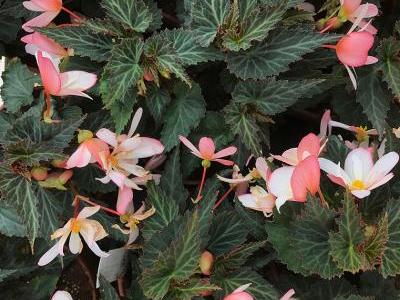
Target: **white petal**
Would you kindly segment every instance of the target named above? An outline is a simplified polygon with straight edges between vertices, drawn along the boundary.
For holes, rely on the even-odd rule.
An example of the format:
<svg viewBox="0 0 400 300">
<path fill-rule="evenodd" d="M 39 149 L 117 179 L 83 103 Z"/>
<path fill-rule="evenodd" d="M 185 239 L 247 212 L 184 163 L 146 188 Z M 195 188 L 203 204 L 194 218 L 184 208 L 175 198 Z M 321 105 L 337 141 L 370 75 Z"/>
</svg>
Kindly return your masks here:
<svg viewBox="0 0 400 300">
<path fill-rule="evenodd" d="M 366 149 L 362 148 L 358 148 L 351 151 L 346 158 L 345 163 L 344 169 L 346 173 L 350 178 L 351 181 L 358 180 L 365 182 L 369 175 L 373 166 L 373 162 L 371 153 Z"/>
<path fill-rule="evenodd" d="M 354 190 L 350 192 L 356 197 L 360 199 L 364 198 L 370 195 L 370 191 L 368 190 Z"/>
<path fill-rule="evenodd" d="M 293 196 L 290 182 L 294 169 L 294 167 L 283 167 L 276 169 L 271 175 L 270 179 L 268 183 L 268 190 L 274 195 L 278 198 L 283 198 L 286 200 L 285 201 L 292 198 Z"/>
<path fill-rule="evenodd" d="M 80 212 L 77 217 L 79 219 L 85 219 L 91 216 L 96 213 L 100 210 L 100 206 L 98 205 L 96 206 L 84 207 Z"/>
<path fill-rule="evenodd" d="M 97 137 L 105 142 L 115 148 L 118 144 L 116 134 L 108 129 L 104 128 L 98 130 L 96 134 Z"/>
<path fill-rule="evenodd" d="M 395 152 L 390 152 L 381 157 L 375 164 L 371 170 L 371 171 L 367 180 L 367 186 L 375 184 L 375 182 L 379 181 L 389 173 L 395 166 L 398 163 L 399 159 L 399 155 Z"/>
<path fill-rule="evenodd" d="M 70 236 L 69 243 L 69 248 L 72 254 L 76 254 L 81 252 L 83 246 L 78 233 L 72 232 Z"/>
<path fill-rule="evenodd" d="M 60 254 L 59 251 L 61 240 L 60 240 L 44 254 L 42 256 L 39 260 L 38 265 L 41 266 L 47 265 L 49 263 L 53 260 Z"/>
<path fill-rule="evenodd" d="M 376 182 L 372 185 L 367 188 L 370 190 L 374 189 L 386 183 L 394 177 L 394 175 L 395 174 L 391 173 L 385 176 L 380 180 Z"/>
<path fill-rule="evenodd" d="M 318 159 L 320 166 L 321 170 L 325 171 L 326 173 L 342 179 L 344 183 L 348 185 L 351 184 L 349 176 L 346 173 L 340 166 L 340 163 L 336 164 L 329 160 L 324 158 L 320 158 Z"/>
<path fill-rule="evenodd" d="M 280 214 L 280 207 L 289 199 L 282 197 L 278 197 L 276 200 L 275 205 L 277 209 L 277 210 Z"/>
<path fill-rule="evenodd" d="M 61 88 L 60 95 L 68 95 L 70 94 L 64 91 L 72 91 L 81 92 L 90 88 L 95 85 L 98 77 L 94 74 L 82 71 L 70 71 L 60 74 L 61 82 Z"/>
<path fill-rule="evenodd" d="M 73 299 L 70 293 L 66 291 L 59 291 L 61 290 L 55 292 L 51 299 L 52 300 L 73 300 Z"/>
<path fill-rule="evenodd" d="M 93 253 L 100 257 L 108 257 L 109 255 L 109 254 L 101 250 L 97 244 L 90 236 L 86 230 L 81 230 L 81 232 L 80 232 L 86 243 L 90 249 Z"/>
<path fill-rule="evenodd" d="M 136 229 L 132 229 L 134 230 L 130 232 L 129 237 L 127 242 L 127 246 L 128 245 L 132 244 L 138 237 L 139 235 L 139 228 L 137 227 L 134 228 Z"/>
<path fill-rule="evenodd" d="M 249 208 L 253 208 L 257 206 L 256 203 L 256 197 L 251 194 L 245 194 L 238 196 L 238 198 L 242 205 Z"/>
<path fill-rule="evenodd" d="M 142 116 L 143 110 L 142 108 L 138 108 L 138 109 L 135 113 L 134 117 L 133 117 L 130 129 L 128 133 L 128 137 L 132 137 L 137 128 L 138 125 Z"/>
</svg>

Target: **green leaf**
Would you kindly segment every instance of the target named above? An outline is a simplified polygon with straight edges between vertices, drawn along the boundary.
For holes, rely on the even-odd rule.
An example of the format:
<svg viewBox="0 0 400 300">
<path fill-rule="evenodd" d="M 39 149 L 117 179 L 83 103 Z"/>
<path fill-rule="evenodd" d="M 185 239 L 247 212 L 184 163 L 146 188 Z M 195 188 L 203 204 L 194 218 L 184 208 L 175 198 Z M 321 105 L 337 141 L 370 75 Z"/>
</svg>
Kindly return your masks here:
<svg viewBox="0 0 400 300">
<path fill-rule="evenodd" d="M 230 50 L 235 51 L 246 50 L 252 46 L 252 41 L 261 41 L 265 39 L 270 31 L 272 30 L 281 19 L 286 10 L 285 5 L 280 5 L 276 7 L 266 9 L 256 8 L 251 11 L 245 12 L 244 18 L 239 26 L 239 30 L 235 28 L 230 29 L 224 37 L 223 45 Z"/>
<path fill-rule="evenodd" d="M 282 112 L 292 105 L 296 103 L 297 100 L 308 93 L 311 88 L 323 82 L 323 80 L 311 80 L 293 81 L 269 79 L 264 81 L 240 81 L 236 86 L 232 94 L 233 100 L 234 102 L 242 104 L 254 104 L 263 113 L 269 115 L 274 115 Z"/>
<path fill-rule="evenodd" d="M 245 241 L 247 236 L 247 230 L 242 224 L 239 216 L 234 212 L 223 211 L 223 212 L 214 217 L 212 221 L 209 233 L 210 235 L 209 243 L 207 247 L 208 250 L 215 255 L 219 255 L 224 254 L 228 252 L 235 247 L 239 245 Z"/>
<path fill-rule="evenodd" d="M 38 200 L 31 182 L 27 179 L 13 172 L 10 166 L 2 165 L 0 168 L 0 190 L 7 201 L 8 204 L 14 208 L 27 228 L 27 235 L 32 249 L 33 249 L 35 240 L 40 234 L 40 216 L 38 208 Z"/>
<path fill-rule="evenodd" d="M 150 183 L 147 187 L 147 202 L 155 208 L 156 212 L 153 216 L 146 220 L 142 233 L 146 240 L 156 233 L 160 231 L 175 219 L 178 214 L 179 210 L 178 204 L 176 200 L 165 193 L 160 187 Z"/>
<path fill-rule="evenodd" d="M 154 35 L 146 41 L 144 50 L 147 60 L 155 64 L 160 72 L 166 72 L 175 74 L 179 78 L 190 86 L 191 86 L 190 80 L 180 60 L 178 55 L 173 47 L 173 43 L 164 38 L 160 35 Z"/>
<path fill-rule="evenodd" d="M 187 136 L 191 130 L 198 126 L 200 119 L 205 115 L 205 104 L 199 84 L 194 84 L 192 88 L 189 88 L 181 83 L 178 83 L 174 88 L 175 99 L 173 99 L 167 110 L 164 120 L 164 125 L 161 134 L 161 140 L 165 148 L 165 152 L 170 150 L 179 143 L 178 135 Z"/>
<path fill-rule="evenodd" d="M 116 291 L 112 285 L 102 276 L 100 274 L 99 282 L 100 280 L 100 295 L 102 300 L 116 300 L 120 299 Z"/>
<path fill-rule="evenodd" d="M 171 99 L 171 97 L 169 93 L 164 89 L 158 87 L 154 84 L 152 84 L 148 87 L 146 95 L 146 103 L 151 115 L 156 123 L 156 124 L 160 124 L 162 120 L 168 104 L 170 103 Z"/>
<path fill-rule="evenodd" d="M 161 177 L 161 186 L 167 196 L 179 205 L 181 208 L 185 206 L 185 203 L 188 197 L 188 192 L 185 188 L 183 184 L 181 169 L 180 156 L 180 151 L 179 147 L 175 147 L 177 148 L 170 154 L 168 161 L 165 163 L 165 167 Z"/>
<path fill-rule="evenodd" d="M 323 278 L 330 279 L 337 275 L 341 274 L 341 270 L 337 267 L 329 253 L 330 249 L 329 242 L 329 232 L 334 226 L 335 212 L 326 208 L 321 206 L 318 198 L 312 198 L 307 201 L 305 209 L 302 213 L 300 218 L 296 222 L 296 230 L 293 236 L 294 237 L 298 254 L 302 261 L 304 267 L 309 272 L 317 274 Z M 293 257 L 297 255 L 292 252 Z"/>
<path fill-rule="evenodd" d="M 381 217 L 379 222 L 376 227 L 374 226 L 367 226 L 366 230 L 368 238 L 365 243 L 364 250 L 365 256 L 367 261 L 372 268 L 374 268 L 376 264 L 380 263 L 384 250 L 385 250 L 388 237 L 388 215 L 386 214 Z"/>
<path fill-rule="evenodd" d="M 384 89 L 381 81 L 376 70 L 370 67 L 368 72 L 366 71 L 363 76 L 359 76 L 359 86 L 357 90 L 357 94 L 356 101 L 362 105 L 364 113 L 365 113 L 375 129 L 377 129 L 380 134 L 382 134 L 387 124 L 386 120 L 389 109 L 390 100 L 391 100 L 388 94 Z"/>
<path fill-rule="evenodd" d="M 234 249 L 228 253 L 222 256 L 217 257 L 214 265 L 214 269 L 217 273 L 222 271 L 233 270 L 239 268 L 245 264 L 251 255 L 253 255 L 256 251 L 265 246 L 266 241 L 260 241 L 244 244 Z"/>
<path fill-rule="evenodd" d="M 74 174 L 73 181 L 77 188 L 80 193 L 90 193 L 94 192 L 107 193 L 116 191 L 117 188 L 115 184 L 111 183 L 105 184 L 99 184 L 99 181 L 95 179 L 104 177 L 104 172 L 94 164 L 90 164 L 83 168 L 74 168 Z"/>
<path fill-rule="evenodd" d="M 117 100 L 124 102 L 131 100 L 127 99 L 130 90 L 143 75 L 143 71 L 139 63 L 140 58 L 143 51 L 144 44 L 141 40 L 132 38 L 130 39 L 124 39 L 120 44 L 113 47 L 111 59 L 104 68 L 103 76 L 102 80 L 106 79 L 107 80 L 102 82 L 100 87 L 103 98 L 103 102 L 108 108 Z"/>
<path fill-rule="evenodd" d="M 200 254 L 199 227 L 199 222 L 198 215 L 195 211 L 194 215 L 189 215 L 185 222 L 177 239 L 173 241 L 170 247 L 160 254 L 157 262 L 143 271 L 141 284 L 143 288 L 145 296 L 157 300 L 163 299 L 168 291 L 171 280 L 184 280 L 190 277 L 196 270 Z"/>
<path fill-rule="evenodd" d="M 110 110 L 111 115 L 115 123 L 115 130 L 117 134 L 121 133 L 130 120 L 133 111 L 133 107 L 137 101 L 135 90 L 131 87 L 127 92 L 124 99 L 118 99 L 111 105 Z"/>
<path fill-rule="evenodd" d="M 185 283 L 185 285 L 174 287 L 169 299 L 190 300 L 194 297 L 199 295 L 203 292 L 210 292 L 215 291 L 220 289 L 218 286 L 207 283 L 200 279 L 191 279 L 189 282 Z"/>
<path fill-rule="evenodd" d="M 50 148 L 46 145 L 34 144 L 28 141 L 26 142 L 22 141 L 17 143 L 10 145 L 5 148 L 6 153 L 5 154 L 4 160 L 7 164 L 11 164 L 17 161 L 22 161 L 28 166 L 32 166 L 40 164 L 41 161 L 49 161 L 55 159 L 64 159 L 67 157 L 61 153 L 59 149 Z"/>
<path fill-rule="evenodd" d="M 45 28 L 36 28 L 36 30 L 54 40 L 65 48 L 70 48 L 74 49 L 74 53 L 81 56 L 88 57 L 95 61 L 107 61 L 110 57 L 110 52 L 113 46 L 113 42 L 111 37 L 101 34 L 92 33 L 91 29 L 85 26 L 66 26 L 64 27 L 59 27 L 53 28 L 49 27 Z"/>
<path fill-rule="evenodd" d="M 27 228 L 23 223 L 20 216 L 17 214 L 16 210 L 11 207 L 6 206 L 4 203 L 0 203 L 0 230 L 1 234 L 11 237 L 15 236 L 18 237 L 25 237 L 27 234 Z"/>
<path fill-rule="evenodd" d="M 388 238 L 385 250 L 382 257 L 381 269 L 380 271 L 384 278 L 386 278 L 389 276 L 394 276 L 400 273 L 400 248 L 397 246 L 400 242 L 400 201 L 397 199 L 391 199 L 387 205 L 386 212 L 388 216 Z"/>
<path fill-rule="evenodd" d="M 211 46 L 209 47 L 202 47 L 197 41 L 193 31 L 188 30 L 186 29 L 181 28 L 177 29 L 166 29 L 159 34 L 164 38 L 171 42 L 174 49 L 180 61 L 185 65 L 195 65 L 202 62 L 219 60 L 223 60 L 223 55 L 218 50 Z"/>
<path fill-rule="evenodd" d="M 337 221 L 337 224 L 339 228 L 338 232 L 330 232 L 329 237 L 329 242 L 331 249 L 331 254 L 334 260 L 341 269 L 348 271 L 354 274 L 355 273 L 362 269 L 365 263 L 365 259 L 364 255 L 359 248 L 364 241 L 364 235 L 361 226 L 361 218 L 358 212 L 353 199 L 352 198 L 349 193 L 346 193 L 343 202 L 343 213 Z"/>
<path fill-rule="evenodd" d="M 400 63 L 398 59 L 398 56 L 400 52 L 400 42 L 392 37 L 382 40 L 380 45 L 377 50 L 378 54 L 379 54 L 380 68 L 383 72 L 383 79 L 388 85 L 392 92 L 395 96 L 400 97 Z"/>
<path fill-rule="evenodd" d="M 236 53 L 232 52 L 228 54 L 227 62 L 230 72 L 243 79 L 265 79 L 266 77 L 276 75 L 282 72 L 289 70 L 289 64 L 294 62 L 300 60 L 303 55 L 310 52 L 324 44 L 333 42 L 337 40 L 337 36 L 327 35 L 322 35 L 317 32 L 303 31 L 298 29 L 294 30 L 284 30 L 278 29 L 273 31 L 265 41 L 257 44 L 248 51 L 240 51 Z"/>
<path fill-rule="evenodd" d="M 103 34 L 117 36 L 123 36 L 126 34 L 125 30 L 121 24 L 117 22 L 107 19 L 90 19 L 84 22 L 86 27 L 95 33 L 99 34 Z"/>
<path fill-rule="evenodd" d="M 344 163 L 348 153 L 349 153 L 349 149 L 339 137 L 334 135 L 330 135 L 326 147 L 326 158 L 336 163 L 340 162 L 341 166 L 344 166 Z"/>
<path fill-rule="evenodd" d="M 145 3 L 141 0 L 130 1 L 122 0 L 102 0 L 101 5 L 105 10 L 108 17 L 116 21 L 121 23 L 128 28 L 137 32 L 145 32 L 150 25 L 153 19 L 153 17 L 149 9 Z"/>
<path fill-rule="evenodd" d="M 28 67 L 21 63 L 19 59 L 15 59 L 10 61 L 7 65 L 6 70 L 3 75 L 4 85 L 1 91 L 1 96 L 4 101 L 8 112 L 12 113 L 16 113 L 20 111 L 22 107 L 31 104 L 34 100 L 33 96 L 33 92 L 34 84 L 38 82 L 39 80 L 38 76 L 34 75 L 28 68 Z"/>
<path fill-rule="evenodd" d="M 236 289 L 242 285 L 246 284 L 251 283 L 250 287 L 246 289 L 255 299 L 260 300 L 274 300 L 279 299 L 279 295 L 272 285 L 256 272 L 246 269 L 241 269 L 241 270 L 232 272 L 232 273 L 220 275 L 212 277 L 212 282 L 221 287 L 224 291 L 225 295 L 232 293 Z"/>
<path fill-rule="evenodd" d="M 206 47 L 210 45 L 213 41 L 216 36 L 219 29 L 223 24 L 224 20 L 228 13 L 230 8 L 230 2 L 223 0 L 194 0 L 192 5 L 191 12 L 192 21 L 191 25 L 191 29 L 195 32 L 197 39 L 201 45 L 201 46 Z"/>
<path fill-rule="evenodd" d="M 260 128 L 257 124 L 255 119 L 252 115 L 247 112 L 246 108 L 241 106 L 234 103 L 232 103 L 224 108 L 225 118 L 226 123 L 230 126 L 230 130 L 231 130 L 233 134 L 239 136 L 241 140 L 247 148 L 251 151 L 256 155 L 260 155 L 262 152 L 262 148 L 261 143 L 264 137 L 262 132 Z"/>
</svg>

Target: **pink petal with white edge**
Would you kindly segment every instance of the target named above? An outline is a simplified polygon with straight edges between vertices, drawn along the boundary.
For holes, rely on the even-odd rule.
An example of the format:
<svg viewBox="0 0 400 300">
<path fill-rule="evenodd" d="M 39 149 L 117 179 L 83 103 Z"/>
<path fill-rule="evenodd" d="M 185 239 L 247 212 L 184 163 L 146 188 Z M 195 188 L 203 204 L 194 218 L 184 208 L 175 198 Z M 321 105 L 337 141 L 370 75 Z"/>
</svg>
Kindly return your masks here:
<svg viewBox="0 0 400 300">
<path fill-rule="evenodd" d="M 377 57 L 369 56 L 368 55 L 366 63 L 364 64 L 368 65 L 377 63 L 379 60 Z"/>
<path fill-rule="evenodd" d="M 308 157 L 309 156 L 314 156 L 318 157 L 320 149 L 320 140 L 315 134 L 311 133 L 302 138 L 297 149 L 297 157 L 298 161 L 300 161 Z"/>
<path fill-rule="evenodd" d="M 115 171 L 111 171 L 107 174 L 116 185 L 121 188 L 124 186 L 125 178 L 126 180 L 126 175 L 122 174 L 121 172 Z"/>
<path fill-rule="evenodd" d="M 31 2 L 37 6 L 42 7 L 44 10 L 49 11 L 60 11 L 62 7 L 62 0 L 32 0 L 29 2 Z"/>
<path fill-rule="evenodd" d="M 377 6 L 373 4 L 369 3 L 367 4 L 363 4 L 358 7 L 354 13 L 353 16 L 358 16 L 367 6 L 366 12 L 363 17 L 366 18 L 371 18 L 377 16 L 379 12 Z"/>
<path fill-rule="evenodd" d="M 30 20 L 22 25 L 22 28 L 27 32 L 33 32 L 35 31 L 31 28 L 37 27 L 42 28 L 40 27 L 45 27 L 50 24 L 53 19 L 57 16 L 59 12 L 46 11 L 40 15 Z"/>
<path fill-rule="evenodd" d="M 372 154 L 367 149 L 363 148 L 358 148 L 351 151 L 346 158 L 345 163 L 344 169 L 346 173 L 349 177 L 350 181 L 359 180 L 365 182 L 369 176 L 370 172 L 373 167 L 373 163 Z"/>
<path fill-rule="evenodd" d="M 77 95 L 82 97 L 82 92 L 93 87 L 96 83 L 97 79 L 97 75 L 95 74 L 82 71 L 70 71 L 60 74 L 61 82 L 61 89 L 58 94 L 58 96 Z"/>
<path fill-rule="evenodd" d="M 254 300 L 254 299 L 249 293 L 245 292 L 235 292 L 237 293 L 233 293 L 227 296 L 225 296 L 223 300 Z"/>
<path fill-rule="evenodd" d="M 361 31 L 365 31 L 373 35 L 376 35 L 378 32 L 377 28 L 373 26 L 374 25 L 370 24 L 371 23 L 364 20 L 361 20 L 359 24 L 359 28 L 364 29 Z"/>
<path fill-rule="evenodd" d="M 230 166 L 234 165 L 234 162 L 230 160 L 222 159 L 215 159 L 211 160 L 214 161 L 226 166 Z"/>
<path fill-rule="evenodd" d="M 356 197 L 359 199 L 365 198 L 366 197 L 370 195 L 370 191 L 368 190 L 352 190 L 351 193 Z"/>
<path fill-rule="evenodd" d="M 75 168 L 75 167 L 80 168 L 84 167 L 88 165 L 91 159 L 91 154 L 87 147 L 83 144 L 81 144 L 77 149 L 70 157 L 66 163 L 66 167 L 64 168 L 68 169 Z"/>
<path fill-rule="evenodd" d="M 160 154 L 164 151 L 164 147 L 160 141 L 156 139 L 144 137 L 140 137 L 140 142 L 134 150 L 135 158 L 145 158 Z"/>
<path fill-rule="evenodd" d="M 362 0 L 341 0 L 340 3 L 344 10 L 347 15 L 350 15 L 356 11 L 361 4 Z"/>
<path fill-rule="evenodd" d="M 320 125 L 320 129 L 319 138 L 322 139 L 326 138 L 327 136 L 331 134 L 331 126 L 329 126 L 329 122 L 331 121 L 331 117 L 330 110 L 326 110 L 321 119 Z"/>
<path fill-rule="evenodd" d="M 53 40 L 43 35 L 38 32 L 33 32 L 35 33 L 31 34 L 25 36 L 21 38 L 21 41 L 28 44 L 32 44 L 37 46 L 40 51 L 44 51 L 48 53 L 56 56 L 61 57 L 67 56 L 68 52 L 61 46 Z M 32 54 L 35 55 L 35 53 Z"/>
<path fill-rule="evenodd" d="M 95 214 L 96 213 L 100 210 L 100 206 L 98 205 L 96 206 L 84 207 L 80 212 L 77 217 L 79 219 L 85 219 Z"/>
<path fill-rule="evenodd" d="M 281 156 L 277 155 L 272 156 L 273 158 L 283 162 L 289 165 L 294 166 L 298 164 L 298 158 L 297 154 L 298 150 L 297 148 L 291 148 L 283 152 Z"/>
<path fill-rule="evenodd" d="M 220 158 L 232 155 L 236 153 L 237 152 L 237 148 L 233 146 L 231 146 L 221 150 L 214 154 L 213 159 Z"/>
<path fill-rule="evenodd" d="M 293 192 L 293 200 L 302 202 L 306 201 L 307 197 L 307 191 L 314 195 L 316 194 L 319 188 L 320 180 L 320 167 L 316 156 L 309 156 L 298 164 L 295 168 L 292 175 L 291 180 L 291 184 Z"/>
<path fill-rule="evenodd" d="M 25 1 L 22 3 L 25 8 L 31 11 L 42 12 L 47 10 L 45 9 L 41 6 L 36 4 L 32 1 Z"/>
<path fill-rule="evenodd" d="M 264 180 L 266 182 L 268 181 L 272 173 L 266 161 L 263 157 L 260 157 L 256 159 L 256 161 L 255 165 L 257 170 L 260 174 L 261 176 Z"/>
<path fill-rule="evenodd" d="M 115 148 L 118 144 L 116 134 L 108 129 L 104 128 L 98 130 L 96 134 L 97 137 L 109 145 Z"/>
<path fill-rule="evenodd" d="M 373 185 L 375 182 L 379 181 L 384 177 L 395 167 L 399 160 L 399 155 L 395 152 L 390 152 L 381 157 L 375 164 L 372 168 L 369 175 L 367 180 L 366 181 L 367 186 Z"/>
<path fill-rule="evenodd" d="M 194 155 L 200 158 L 202 158 L 202 156 L 197 148 L 185 137 L 180 135 L 179 138 L 182 143 L 188 148 L 189 148 Z"/>
<path fill-rule="evenodd" d="M 372 190 L 380 186 L 385 184 L 386 183 L 394 177 L 394 174 L 393 173 L 389 173 L 389 174 L 383 177 L 383 178 L 376 182 L 372 185 L 367 188 L 370 190 Z"/>
<path fill-rule="evenodd" d="M 215 146 L 214 141 L 210 138 L 206 137 L 202 137 L 199 142 L 199 152 L 200 152 L 203 159 L 211 160 L 214 156 L 215 150 Z"/>
<path fill-rule="evenodd" d="M 92 138 L 92 139 L 85 141 L 83 144 L 87 147 L 91 154 L 94 161 L 98 163 L 103 169 L 104 167 L 104 163 L 107 159 L 110 154 L 109 148 L 107 144 L 101 140 L 97 138 Z"/>
<path fill-rule="evenodd" d="M 332 182 L 337 184 L 343 187 L 347 187 L 347 186 L 343 179 L 339 177 L 333 176 L 335 175 L 328 174 L 327 176 Z"/>
<path fill-rule="evenodd" d="M 126 213 L 127 209 L 132 201 L 133 199 L 133 192 L 131 188 L 126 186 L 123 186 L 125 187 L 119 189 L 117 203 L 117 211 L 122 214 Z"/>
<path fill-rule="evenodd" d="M 60 91 L 61 85 L 61 80 L 60 76 L 56 67 L 51 60 L 47 57 L 45 57 L 44 52 L 39 51 L 36 57 L 41 79 L 42 79 L 42 83 L 46 92 L 52 95 L 56 95 Z"/>
</svg>

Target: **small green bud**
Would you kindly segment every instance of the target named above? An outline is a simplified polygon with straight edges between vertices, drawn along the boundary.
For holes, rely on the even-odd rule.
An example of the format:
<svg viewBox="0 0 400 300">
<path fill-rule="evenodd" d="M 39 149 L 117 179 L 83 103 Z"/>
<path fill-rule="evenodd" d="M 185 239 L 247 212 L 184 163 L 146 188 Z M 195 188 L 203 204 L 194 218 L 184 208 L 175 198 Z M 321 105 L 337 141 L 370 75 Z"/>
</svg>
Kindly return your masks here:
<svg viewBox="0 0 400 300">
<path fill-rule="evenodd" d="M 89 130 L 77 130 L 79 131 L 78 136 L 78 143 L 82 143 L 89 139 L 93 138 L 94 134 Z"/>
<path fill-rule="evenodd" d="M 202 160 L 202 163 L 201 163 L 204 168 L 209 168 L 211 164 L 212 163 L 208 160 Z"/>
</svg>

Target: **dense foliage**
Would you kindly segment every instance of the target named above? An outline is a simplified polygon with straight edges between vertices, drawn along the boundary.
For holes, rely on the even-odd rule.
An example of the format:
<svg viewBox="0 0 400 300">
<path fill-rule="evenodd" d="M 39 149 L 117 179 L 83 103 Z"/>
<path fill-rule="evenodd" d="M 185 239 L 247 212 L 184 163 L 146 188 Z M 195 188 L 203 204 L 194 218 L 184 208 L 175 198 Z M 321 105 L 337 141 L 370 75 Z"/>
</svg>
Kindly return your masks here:
<svg viewBox="0 0 400 300">
<path fill-rule="evenodd" d="M 398 299 L 400 292 L 400 186 L 398 156 L 400 149 L 400 2 L 391 0 L 354 1 L 350 0 L 193 0 L 63 0 L 0 0 L 0 55 L 6 58 L 1 61 L 0 134 L 0 294 L 2 299 L 50 299 L 56 291 L 68 292 L 75 299 L 200 299 L 277 299 L 293 288 L 297 299 Z M 238 287 L 251 283 L 245 290 L 232 294 Z"/>
</svg>

